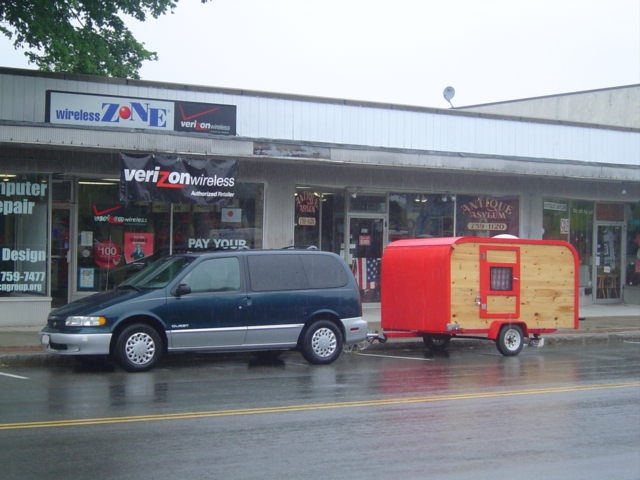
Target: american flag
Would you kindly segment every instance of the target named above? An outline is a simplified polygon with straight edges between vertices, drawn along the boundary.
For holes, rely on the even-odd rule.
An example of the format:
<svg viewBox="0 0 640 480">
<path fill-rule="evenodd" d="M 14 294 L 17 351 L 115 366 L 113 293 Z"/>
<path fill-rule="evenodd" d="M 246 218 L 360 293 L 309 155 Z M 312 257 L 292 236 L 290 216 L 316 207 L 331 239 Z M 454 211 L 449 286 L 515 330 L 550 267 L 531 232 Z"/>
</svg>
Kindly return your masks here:
<svg viewBox="0 0 640 480">
<path fill-rule="evenodd" d="M 353 271 L 358 285 L 361 290 L 375 289 L 379 281 L 380 273 L 380 258 L 355 258 L 353 265 Z"/>
</svg>

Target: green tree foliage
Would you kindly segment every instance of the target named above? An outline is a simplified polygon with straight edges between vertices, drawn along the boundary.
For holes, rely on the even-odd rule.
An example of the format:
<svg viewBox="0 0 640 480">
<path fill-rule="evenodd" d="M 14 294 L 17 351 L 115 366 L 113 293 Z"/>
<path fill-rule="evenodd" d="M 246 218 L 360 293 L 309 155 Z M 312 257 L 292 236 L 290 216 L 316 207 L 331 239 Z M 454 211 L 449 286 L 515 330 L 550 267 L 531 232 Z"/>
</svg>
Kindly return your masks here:
<svg viewBox="0 0 640 480">
<path fill-rule="evenodd" d="M 157 60 L 157 53 L 146 49 L 144 44 L 136 40 L 123 21 L 126 16 L 145 22 L 149 17 L 157 18 L 168 12 L 173 13 L 179 0 L 0 0 L 0 31 L 11 39 L 15 48 L 29 49 L 25 54 L 40 70 L 91 74 L 105 76 L 139 78 L 138 72 L 145 60 Z"/>
</svg>

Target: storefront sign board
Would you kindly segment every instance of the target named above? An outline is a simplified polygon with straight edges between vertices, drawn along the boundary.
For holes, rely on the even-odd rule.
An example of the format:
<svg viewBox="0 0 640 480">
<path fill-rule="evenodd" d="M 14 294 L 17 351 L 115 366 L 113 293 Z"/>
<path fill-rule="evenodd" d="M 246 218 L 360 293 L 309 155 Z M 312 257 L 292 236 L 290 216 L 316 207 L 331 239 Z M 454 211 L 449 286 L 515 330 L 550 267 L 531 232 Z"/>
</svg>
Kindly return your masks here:
<svg viewBox="0 0 640 480">
<path fill-rule="evenodd" d="M 178 156 L 168 156 L 151 154 L 145 155 L 131 155 L 122 153 L 121 158 L 120 191 L 120 200 L 125 202 L 138 201 L 176 203 L 210 204 L 219 203 L 225 204 L 234 198 L 238 165 L 236 160 L 195 159 Z"/>
</svg>

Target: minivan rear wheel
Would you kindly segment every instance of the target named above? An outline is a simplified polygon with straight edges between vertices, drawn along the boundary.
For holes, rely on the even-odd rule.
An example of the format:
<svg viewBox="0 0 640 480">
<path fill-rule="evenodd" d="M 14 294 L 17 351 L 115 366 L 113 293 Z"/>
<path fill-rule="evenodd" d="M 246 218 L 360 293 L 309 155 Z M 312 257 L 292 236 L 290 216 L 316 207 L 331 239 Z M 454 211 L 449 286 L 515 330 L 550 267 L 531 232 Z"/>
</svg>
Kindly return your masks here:
<svg viewBox="0 0 640 480">
<path fill-rule="evenodd" d="M 303 337 L 301 347 L 301 352 L 304 358 L 311 364 L 329 364 L 336 360 L 341 354 L 343 347 L 343 341 L 342 334 L 338 327 L 330 321 L 326 320 L 320 320 L 311 324 L 306 330 Z"/>
<path fill-rule="evenodd" d="M 131 372 L 137 372 L 149 370 L 157 363 L 162 355 L 163 349 L 163 345 L 161 337 L 155 329 L 145 324 L 134 324 L 127 327 L 118 335 L 115 346 L 114 352 L 114 356 L 119 365 L 124 369 Z"/>
</svg>

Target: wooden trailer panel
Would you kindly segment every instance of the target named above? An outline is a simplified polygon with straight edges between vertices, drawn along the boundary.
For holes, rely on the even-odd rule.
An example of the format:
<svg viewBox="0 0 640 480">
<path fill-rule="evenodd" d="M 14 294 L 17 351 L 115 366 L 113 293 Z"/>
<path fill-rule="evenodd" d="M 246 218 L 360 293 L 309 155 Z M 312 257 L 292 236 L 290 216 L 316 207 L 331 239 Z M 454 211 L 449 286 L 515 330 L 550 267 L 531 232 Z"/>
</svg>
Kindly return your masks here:
<svg viewBox="0 0 640 480">
<path fill-rule="evenodd" d="M 497 242 L 483 243 L 476 239 L 471 240 L 461 239 L 453 248 L 451 263 L 451 321 L 459 324 L 465 330 L 477 330 L 486 329 L 497 319 L 511 319 L 525 322 L 529 330 L 540 329 L 577 328 L 577 260 L 573 250 L 568 244 L 520 240 L 513 243 Z M 495 290 L 490 289 L 492 268 L 495 273 L 501 274 L 501 270 L 511 272 L 511 284 Z M 494 281 L 501 282 L 499 275 Z"/>
<path fill-rule="evenodd" d="M 578 328 L 578 264 L 577 253 L 567 244 L 548 244 L 541 244 L 523 245 L 523 261 L 521 267 L 522 283 L 521 316 L 527 323 L 530 329 L 539 328 Z"/>
<path fill-rule="evenodd" d="M 480 308 L 478 304 L 480 291 L 479 251 L 477 243 L 462 243 L 452 245 L 452 249 L 450 265 L 451 273 L 451 314 L 450 323 L 454 323 L 465 329 L 487 329 L 490 324 L 490 319 L 482 319 L 479 314 Z"/>
</svg>

